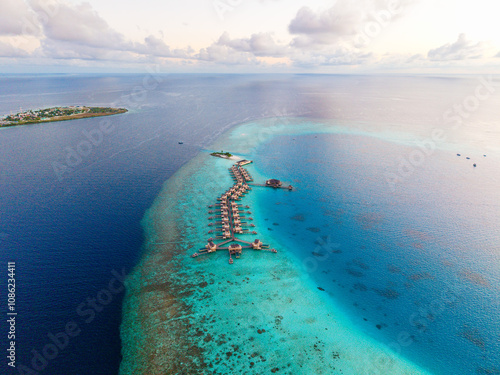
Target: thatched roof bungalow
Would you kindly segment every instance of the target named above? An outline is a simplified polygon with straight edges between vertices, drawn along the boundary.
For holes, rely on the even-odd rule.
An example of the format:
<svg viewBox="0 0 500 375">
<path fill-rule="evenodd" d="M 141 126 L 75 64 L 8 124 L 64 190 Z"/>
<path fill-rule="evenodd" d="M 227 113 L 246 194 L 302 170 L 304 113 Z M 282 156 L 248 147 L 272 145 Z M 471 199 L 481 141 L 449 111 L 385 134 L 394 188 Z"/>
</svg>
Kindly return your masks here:
<svg viewBox="0 0 500 375">
<path fill-rule="evenodd" d="M 266 185 L 268 186 L 275 187 L 280 187 L 282 186 L 282 182 L 280 180 L 274 179 L 270 179 L 266 181 Z"/>
<path fill-rule="evenodd" d="M 261 241 L 259 239 L 255 239 L 252 243 L 252 248 L 256 250 L 258 250 L 262 249 L 262 245 L 263 245 Z"/>
<path fill-rule="evenodd" d="M 210 252 L 215 252 L 217 250 L 217 246 L 213 241 L 209 241 L 207 245 L 206 246 L 207 252 L 212 253 Z"/>
</svg>

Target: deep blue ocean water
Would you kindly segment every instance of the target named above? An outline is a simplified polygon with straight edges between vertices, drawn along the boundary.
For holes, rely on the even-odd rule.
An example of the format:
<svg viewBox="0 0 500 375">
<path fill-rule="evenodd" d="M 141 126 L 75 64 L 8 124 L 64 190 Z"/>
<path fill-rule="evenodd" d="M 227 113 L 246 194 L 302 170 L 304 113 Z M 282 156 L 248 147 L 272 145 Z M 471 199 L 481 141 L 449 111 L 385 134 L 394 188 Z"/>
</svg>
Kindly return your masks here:
<svg viewBox="0 0 500 375">
<path fill-rule="evenodd" d="M 5 115 L 23 110 L 68 105 L 111 105 L 129 108 L 128 114 L 104 119 L 97 118 L 0 129 L 0 258 L 5 269 L 7 261 L 16 261 L 17 305 L 19 313 L 17 324 L 17 363 L 30 366 L 35 351 L 42 352 L 44 346 L 51 343 L 48 334 L 61 332 L 69 321 L 75 321 L 83 331 L 44 368 L 43 374 L 117 374 L 120 358 L 119 328 L 123 293 L 115 294 L 111 302 L 101 310 L 89 324 L 84 322 L 90 315 L 79 316 L 77 307 L 105 289 L 113 278 L 112 270 L 129 272 L 141 256 L 142 234 L 140 221 L 166 179 L 220 133 L 229 127 L 245 120 L 274 115 L 282 110 L 298 113 L 301 107 L 294 99 L 295 93 L 287 94 L 288 78 L 237 76 L 153 76 L 147 72 L 136 76 L 62 75 L 21 75 L 0 77 L 0 114 Z M 68 166 L 67 158 L 86 138 L 83 131 L 92 132 L 99 128 L 103 120 L 111 130 L 98 145 L 88 150 L 83 146 L 81 159 L 68 159 L 77 165 L 70 170 L 61 169 L 61 164 Z M 3 295 L 7 282 L 5 277 L 0 280 Z M 2 334 L 2 347 L 7 345 Z"/>
<path fill-rule="evenodd" d="M 498 373 L 498 269 L 498 148 L 498 95 L 481 105 L 461 128 L 450 131 L 447 143 L 420 167 L 391 190 L 384 173 L 397 171 L 398 161 L 412 152 L 408 142 L 428 137 L 431 128 L 442 125 L 442 113 L 471 94 L 479 83 L 477 78 L 306 76 L 198 76 L 168 75 L 153 77 L 146 74 L 133 76 L 0 76 L 0 113 L 59 105 L 113 105 L 129 107 L 129 113 L 113 117 L 0 129 L 0 259 L 17 261 L 18 364 L 30 365 L 34 349 L 40 352 L 49 341 L 47 334 L 60 332 L 69 321 L 76 321 L 82 330 L 41 372 L 49 374 L 117 374 L 120 358 L 119 328 L 123 293 L 117 293 L 89 324 L 77 312 L 78 306 L 107 288 L 115 270 L 129 272 L 141 257 L 142 233 L 140 221 L 167 178 L 232 125 L 280 115 L 338 122 L 354 133 L 367 132 L 373 136 L 317 134 L 276 137 L 252 156 L 260 173 L 289 179 L 298 189 L 275 204 L 275 191 L 263 191 L 261 207 L 269 230 L 294 253 L 317 282 L 367 334 L 391 345 L 402 331 L 413 335 L 412 344 L 401 348 L 402 355 L 439 373 Z M 58 175 L 52 163 L 67 163 L 67 155 L 87 139 L 82 131 L 95 132 L 104 120 L 111 131 L 68 171 Z M 475 170 L 464 157 L 480 160 Z M 144 78 L 159 85 L 144 87 Z M 387 137 L 399 139 L 401 144 L 386 142 Z"/>
</svg>

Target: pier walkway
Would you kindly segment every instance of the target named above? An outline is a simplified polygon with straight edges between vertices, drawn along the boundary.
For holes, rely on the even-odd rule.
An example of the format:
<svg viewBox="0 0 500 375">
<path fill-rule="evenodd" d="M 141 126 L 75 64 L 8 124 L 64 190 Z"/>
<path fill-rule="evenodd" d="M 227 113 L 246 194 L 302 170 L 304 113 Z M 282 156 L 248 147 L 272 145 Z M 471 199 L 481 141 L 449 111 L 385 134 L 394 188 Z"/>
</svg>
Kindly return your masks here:
<svg viewBox="0 0 500 375">
<path fill-rule="evenodd" d="M 241 256 L 243 249 L 248 249 L 273 252 L 277 253 L 276 249 L 271 249 L 270 245 L 264 244 L 257 238 L 252 243 L 236 237 L 236 235 L 248 234 L 256 235 L 255 226 L 252 222 L 253 218 L 246 215 L 251 215 L 250 206 L 239 203 L 251 189 L 251 186 L 264 186 L 292 190 L 291 185 L 284 188 L 279 180 L 269 180 L 264 184 L 259 184 L 253 183 L 253 178 L 243 166 L 243 163 L 237 163 L 228 169 L 235 183 L 217 198 L 217 203 L 208 206 L 209 222 L 208 226 L 211 227 L 208 233 L 213 235 L 208 240 L 206 245 L 191 256 L 194 258 L 216 252 L 218 250 L 227 250 L 229 254 L 229 264 L 233 263 L 233 254 L 237 259 Z M 223 241 L 215 244 L 216 240 Z M 247 160 L 245 164 L 252 162 Z"/>
</svg>

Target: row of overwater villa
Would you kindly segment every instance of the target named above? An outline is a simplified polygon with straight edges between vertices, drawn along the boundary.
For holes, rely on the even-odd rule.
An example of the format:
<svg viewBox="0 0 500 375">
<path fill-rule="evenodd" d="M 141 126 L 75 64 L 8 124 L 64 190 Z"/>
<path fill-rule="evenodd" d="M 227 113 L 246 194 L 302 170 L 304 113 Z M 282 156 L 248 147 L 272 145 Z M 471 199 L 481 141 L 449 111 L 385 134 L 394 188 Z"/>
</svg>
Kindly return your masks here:
<svg viewBox="0 0 500 375">
<path fill-rule="evenodd" d="M 212 228 L 207 232 L 213 235 L 208 239 L 208 243 L 196 253 L 192 255 L 193 258 L 203 255 L 213 253 L 219 250 L 229 251 L 229 263 L 233 264 L 233 256 L 238 259 L 241 255 L 243 249 L 263 250 L 277 253 L 277 250 L 268 248 L 271 247 L 262 243 L 259 239 L 249 242 L 236 237 L 236 235 L 254 235 L 258 233 L 254 230 L 253 218 L 247 215 L 251 215 L 250 207 L 240 202 L 251 189 L 249 185 L 254 179 L 243 166 L 252 163 L 252 161 L 246 160 L 241 160 L 232 166 L 229 170 L 235 183 L 217 199 L 217 203 L 209 206 L 209 222 L 208 226 Z M 222 242 L 216 243 L 217 240 Z"/>
</svg>

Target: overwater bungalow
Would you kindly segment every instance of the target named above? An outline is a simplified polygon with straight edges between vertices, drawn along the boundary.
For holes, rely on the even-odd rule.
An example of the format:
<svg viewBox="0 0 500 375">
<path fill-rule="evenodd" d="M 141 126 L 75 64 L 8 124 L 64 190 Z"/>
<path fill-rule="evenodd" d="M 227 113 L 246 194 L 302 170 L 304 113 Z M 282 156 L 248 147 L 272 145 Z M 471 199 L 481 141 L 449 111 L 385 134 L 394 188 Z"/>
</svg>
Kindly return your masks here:
<svg viewBox="0 0 500 375">
<path fill-rule="evenodd" d="M 261 241 L 259 239 L 255 239 L 252 243 L 252 247 L 254 250 L 258 250 L 262 249 L 262 245 L 263 245 Z"/>
<path fill-rule="evenodd" d="M 282 182 L 280 180 L 274 179 L 270 179 L 266 181 L 266 186 L 275 187 L 280 187 L 282 186 Z"/>
<path fill-rule="evenodd" d="M 236 257 L 240 257 L 238 256 L 241 255 L 242 251 L 242 246 L 239 244 L 233 243 L 235 244 L 231 244 L 228 249 L 231 256 L 232 255 L 236 255 Z"/>
<path fill-rule="evenodd" d="M 216 234 L 215 238 L 223 241 L 217 244 L 210 238 L 204 248 L 200 249 L 199 253 L 193 254 L 193 257 L 217 251 L 223 249 L 228 249 L 229 253 L 229 262 L 233 263 L 232 254 L 239 258 L 243 248 L 247 249 L 262 250 L 276 252 L 274 249 L 269 250 L 269 245 L 264 245 L 258 238 L 252 242 L 236 238 L 234 234 L 257 234 L 257 232 L 251 230 L 255 225 L 249 222 L 254 218 L 243 216 L 252 212 L 247 210 L 251 207 L 248 205 L 243 205 L 238 203 L 251 189 L 246 181 L 253 181 L 252 176 L 241 166 L 252 162 L 244 160 L 242 164 L 233 165 L 229 170 L 234 180 L 234 184 L 230 187 L 221 196 L 217 198 L 218 202 L 207 207 L 212 208 L 208 213 L 213 215 L 208 218 L 215 221 L 207 224 L 213 228 L 208 232 Z M 281 181 L 273 179 L 267 181 L 265 186 L 281 187 Z M 234 243 L 226 247 L 220 247 L 232 241 L 236 241 L 246 244 L 245 247 L 238 243 Z"/>
<path fill-rule="evenodd" d="M 217 246 L 213 241 L 209 241 L 206 246 L 207 252 L 212 253 L 210 252 L 215 252 L 217 250 Z"/>
</svg>

